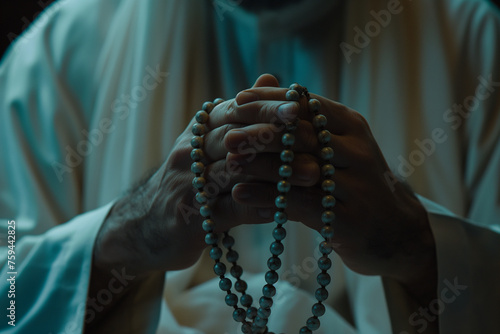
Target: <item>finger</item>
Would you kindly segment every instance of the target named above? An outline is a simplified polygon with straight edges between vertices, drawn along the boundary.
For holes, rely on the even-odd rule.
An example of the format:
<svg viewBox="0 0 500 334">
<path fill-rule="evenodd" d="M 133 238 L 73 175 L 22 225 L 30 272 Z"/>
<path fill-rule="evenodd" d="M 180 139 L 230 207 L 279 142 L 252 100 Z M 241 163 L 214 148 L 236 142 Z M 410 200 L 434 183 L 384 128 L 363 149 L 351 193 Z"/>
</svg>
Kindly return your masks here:
<svg viewBox="0 0 500 334">
<path fill-rule="evenodd" d="M 226 145 L 225 138 L 230 131 L 242 127 L 238 124 L 230 124 L 225 124 L 213 130 L 206 133 L 201 140 L 202 140 L 202 145 L 205 157 L 204 158 L 204 162 L 205 164 L 220 160 L 225 158 L 228 152 Z"/>
<path fill-rule="evenodd" d="M 274 76 L 270 74 L 261 74 L 254 84 L 252 88 L 263 87 L 279 87 L 279 83 L 278 79 Z"/>
<path fill-rule="evenodd" d="M 210 114 L 207 124 L 208 129 L 214 129 L 228 123 L 239 124 L 249 124 L 262 123 L 283 124 L 292 121 L 299 115 L 300 109 L 298 102 L 276 101 L 258 101 L 245 104 L 240 106 L 233 100 L 229 100 L 216 106 Z"/>
<path fill-rule="evenodd" d="M 227 159 L 228 163 L 238 167 L 240 173 L 245 175 L 256 181 L 277 182 L 282 179 L 278 172 L 283 163 L 278 154 L 268 153 L 263 153 L 259 154 L 248 154 L 244 155 L 228 154 Z M 292 185 L 309 186 L 315 185 L 319 182 L 320 172 L 319 166 L 315 158 L 307 154 L 298 154 L 290 164 L 292 173 L 288 180 Z"/>
<path fill-rule="evenodd" d="M 205 192 L 204 196 L 207 196 L 210 200 L 224 194 L 230 193 L 235 184 L 243 182 L 249 182 L 256 179 L 255 177 L 242 173 L 242 168 L 238 165 L 224 159 L 212 163 L 203 168 L 202 176 L 205 180 L 203 190 Z"/>
<path fill-rule="evenodd" d="M 359 130 L 365 130 L 368 124 L 362 115 L 355 111 L 340 103 L 315 94 L 311 94 L 311 97 L 318 100 L 321 105 L 319 113 L 325 116 L 327 120 L 326 128 L 333 134 L 342 135 L 346 134 L 359 133 Z"/>
<path fill-rule="evenodd" d="M 281 127 L 267 124 L 256 124 L 234 128 L 227 131 L 224 140 L 224 144 L 227 151 L 234 154 L 263 153 L 281 153 L 284 148 L 282 137 L 285 132 L 282 125 Z M 342 136 L 338 135 L 329 134 L 330 141 L 327 145 L 332 148 L 334 152 L 334 156 L 332 160 L 333 165 L 338 168 L 346 168 L 358 162 L 359 158 L 371 154 L 364 144 L 359 144 L 359 140 L 356 136 L 346 135 Z M 295 153 L 308 153 L 317 157 L 318 161 L 321 161 L 321 146 L 318 139 L 317 131 L 310 122 L 300 120 L 297 124 L 297 128 L 293 133 L 295 140 L 291 150 Z"/>
<path fill-rule="evenodd" d="M 271 124 L 260 123 L 239 127 L 236 129 L 232 129 L 226 133 L 224 140 L 226 149 L 232 153 L 244 154 L 241 151 L 251 147 L 260 152 L 280 152 L 284 149 L 283 136 L 286 133 L 284 125 L 279 126 Z M 319 144 L 317 139 L 317 135 L 311 123 L 304 121 L 298 121 L 296 130 L 292 133 L 295 139 L 292 149 L 295 152 L 301 152 L 318 153 L 319 157 Z"/>
<path fill-rule="evenodd" d="M 324 224 L 321 219 L 325 209 L 322 205 L 324 194 L 318 187 L 294 187 L 286 194 L 286 201 L 287 205 L 285 212 L 289 220 L 301 222 L 314 229 L 319 230 Z M 274 184 L 270 183 L 239 183 L 232 189 L 232 196 L 236 202 L 246 206 L 257 208 L 272 208 L 275 212 L 278 210 L 275 205 L 275 200 L 279 193 Z M 327 208 L 336 214 L 337 211 L 344 212 L 343 203 L 337 200 L 332 208 Z"/>
<path fill-rule="evenodd" d="M 315 94 L 310 94 L 310 97 L 318 100 L 321 105 L 319 113 L 324 115 L 327 119 L 327 129 L 336 134 L 342 134 L 350 132 L 352 128 L 361 125 L 358 123 L 365 123 L 364 119 L 360 114 L 338 102 L 331 100 Z M 282 101 L 286 101 L 286 92 L 289 90 L 285 88 L 265 88 L 257 87 L 240 92 L 236 99 L 237 105 L 242 105 L 254 102 L 255 101 L 265 101 L 269 100 Z M 301 111 L 298 116 L 299 118 L 311 121 L 314 115 L 305 105 L 305 97 L 301 101 Z"/>
<path fill-rule="evenodd" d="M 227 195 L 220 196 L 211 202 L 212 217 L 215 223 L 215 232 L 221 232 L 226 231 L 236 226 L 244 224 L 262 224 L 272 222 L 275 209 L 272 207 L 258 207 L 250 206 L 234 201 L 231 195 L 227 193 Z"/>
</svg>

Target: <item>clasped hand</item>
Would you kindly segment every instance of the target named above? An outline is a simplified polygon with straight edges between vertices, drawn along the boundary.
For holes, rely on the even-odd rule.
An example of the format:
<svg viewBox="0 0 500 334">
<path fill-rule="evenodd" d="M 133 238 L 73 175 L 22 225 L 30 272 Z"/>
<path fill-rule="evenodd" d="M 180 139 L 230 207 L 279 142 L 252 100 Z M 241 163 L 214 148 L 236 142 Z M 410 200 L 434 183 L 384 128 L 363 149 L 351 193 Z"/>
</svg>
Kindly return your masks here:
<svg viewBox="0 0 500 334">
<path fill-rule="evenodd" d="M 279 179 L 280 154 L 283 148 L 281 138 L 284 131 L 284 122 L 299 118 L 295 135 L 293 173 L 290 179 L 292 188 L 288 195 L 288 207 L 286 211 L 290 220 L 300 222 L 317 231 L 321 229 L 322 199 L 319 143 L 304 101 L 287 102 L 285 96 L 287 89 L 280 88 L 276 79 L 270 75 L 262 75 L 252 88 L 241 92 L 233 99 L 219 104 L 210 114 L 203 145 L 205 170 L 211 206 L 218 233 L 241 224 L 270 223 L 275 212 L 274 201 L 277 194 L 276 184 Z M 335 251 L 341 256 L 345 264 L 358 273 L 390 277 L 409 285 L 415 284 L 435 267 L 435 246 L 425 210 L 411 191 L 400 182 L 388 182 L 387 174 L 394 179 L 365 119 L 358 113 L 341 104 L 320 96 L 310 94 L 321 102 L 321 112 L 328 120 L 327 128 L 331 134 L 330 146 L 334 149 L 335 212 L 336 218 L 333 224 L 335 235 L 331 241 Z M 94 258 L 97 266 L 106 267 L 127 264 L 139 274 L 186 268 L 196 261 L 205 247 L 202 223 L 194 197 L 190 157 L 193 120 L 179 138 L 164 164 L 140 187 L 117 202 L 100 231 L 97 241 Z"/>
</svg>

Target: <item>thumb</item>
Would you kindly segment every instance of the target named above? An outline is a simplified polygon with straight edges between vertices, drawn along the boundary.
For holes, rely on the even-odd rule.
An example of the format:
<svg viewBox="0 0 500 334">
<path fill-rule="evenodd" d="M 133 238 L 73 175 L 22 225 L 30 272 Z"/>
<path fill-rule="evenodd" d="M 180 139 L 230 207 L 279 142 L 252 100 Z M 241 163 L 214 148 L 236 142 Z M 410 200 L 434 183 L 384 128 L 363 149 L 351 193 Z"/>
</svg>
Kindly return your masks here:
<svg viewBox="0 0 500 334">
<path fill-rule="evenodd" d="M 270 74 L 261 74 L 254 84 L 252 88 L 263 87 L 279 87 L 279 83 L 277 78 L 274 76 Z"/>
</svg>

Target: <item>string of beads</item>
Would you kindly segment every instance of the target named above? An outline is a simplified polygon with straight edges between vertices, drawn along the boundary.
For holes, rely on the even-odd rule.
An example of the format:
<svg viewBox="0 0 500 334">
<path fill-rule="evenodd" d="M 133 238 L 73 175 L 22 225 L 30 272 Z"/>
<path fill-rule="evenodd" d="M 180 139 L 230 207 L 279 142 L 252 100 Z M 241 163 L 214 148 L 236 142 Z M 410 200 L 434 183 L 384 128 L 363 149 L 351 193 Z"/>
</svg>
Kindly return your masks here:
<svg viewBox="0 0 500 334">
<path fill-rule="evenodd" d="M 274 216 L 275 227 L 272 233 L 274 240 L 269 247 L 271 255 L 267 262 L 268 270 L 265 275 L 266 284 L 262 287 L 262 295 L 258 301 L 258 308 L 253 305 L 253 297 L 246 293 L 248 285 L 242 278 L 243 268 L 237 263 L 239 255 L 233 248 L 235 241 L 228 231 L 224 232 L 221 245 L 226 249 L 226 261 L 231 264 L 230 273 L 235 280 L 234 289 L 240 294 L 240 298 L 232 291 L 233 283 L 226 275 L 227 269 L 225 264 L 221 261 L 223 251 L 219 244 L 219 235 L 214 231 L 215 225 L 209 203 L 209 196 L 204 190 L 206 183 L 204 175 L 205 166 L 202 161 L 204 157 L 203 146 L 209 114 L 216 106 L 225 101 L 219 98 L 211 102 L 205 102 L 194 118 L 198 121 L 192 127 L 193 136 L 191 143 L 193 149 L 191 153 L 192 162 L 191 170 L 195 175 L 192 184 L 198 191 L 195 197 L 200 206 L 200 213 L 204 218 L 202 225 L 203 229 L 206 233 L 205 240 L 206 244 L 211 246 L 210 256 L 215 262 L 213 269 L 215 273 L 219 278 L 219 288 L 226 293 L 225 300 L 226 304 L 233 308 L 233 316 L 234 320 L 241 323 L 241 329 L 243 334 L 275 334 L 269 331 L 267 325 L 273 303 L 273 298 L 277 293 L 275 285 L 280 277 L 277 271 L 281 268 L 281 261 L 279 257 L 284 251 L 283 241 L 286 236 L 286 230 L 284 226 L 288 220 L 285 210 L 287 206 L 287 195 L 292 188 L 289 179 L 292 175 L 292 163 L 294 159 L 294 153 L 292 149 L 295 142 L 294 132 L 298 123 L 298 118 L 285 124 L 285 132 L 282 136 L 282 143 L 284 147 L 280 155 L 282 163 L 279 169 L 280 179 L 277 184 L 278 195 L 275 200 L 276 212 Z M 312 123 L 316 131 L 318 141 L 321 145 L 322 171 L 322 189 L 324 193 L 322 200 L 323 212 L 321 218 L 323 225 L 320 232 L 324 239 L 319 245 L 319 249 L 322 255 L 318 260 L 318 266 L 321 271 L 317 276 L 319 287 L 315 293 L 317 301 L 311 308 L 312 316 L 307 319 L 306 324 L 299 330 L 299 334 L 309 334 L 319 329 L 320 325 L 320 318 L 325 312 L 325 307 L 323 303 L 328 297 L 327 285 L 332 281 L 328 271 L 332 265 L 329 255 L 332 251 L 330 240 L 334 237 L 332 224 L 335 219 L 333 210 L 336 201 L 333 195 L 335 184 L 332 179 L 335 169 L 332 163 L 334 152 L 332 148 L 328 145 L 331 139 L 331 133 L 326 129 L 327 121 L 325 116 L 320 114 L 321 104 L 319 100 L 311 98 L 306 88 L 295 83 L 291 85 L 286 94 L 286 100 L 299 102 L 302 98 L 306 98 L 309 112 L 315 114 L 312 118 Z"/>
</svg>

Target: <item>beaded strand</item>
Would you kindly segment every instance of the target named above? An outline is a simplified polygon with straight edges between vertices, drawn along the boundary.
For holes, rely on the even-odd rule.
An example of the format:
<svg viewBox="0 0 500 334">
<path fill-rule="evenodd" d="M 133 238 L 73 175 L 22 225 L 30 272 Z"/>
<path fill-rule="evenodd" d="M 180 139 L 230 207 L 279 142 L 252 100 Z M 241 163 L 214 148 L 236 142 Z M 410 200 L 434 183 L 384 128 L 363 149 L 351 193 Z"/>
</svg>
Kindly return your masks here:
<svg viewBox="0 0 500 334">
<path fill-rule="evenodd" d="M 299 119 L 286 123 L 286 130 L 282 137 L 283 149 L 280 155 L 282 163 L 278 172 L 281 179 L 277 184 L 278 195 L 275 200 L 276 211 L 274 215 L 275 227 L 272 234 L 274 239 L 270 247 L 271 256 L 267 262 L 268 270 L 265 275 L 266 284 L 262 289 L 262 297 L 258 300 L 259 308 L 252 306 L 253 299 L 247 292 L 247 283 L 242 279 L 243 269 L 237 263 L 239 255 L 233 248 L 235 241 L 226 230 L 221 245 L 227 250 L 226 259 L 231 265 L 230 273 L 236 280 L 234 287 L 237 292 L 241 294 L 239 301 L 244 308 L 238 307 L 238 296 L 231 291 L 232 281 L 226 277 L 226 265 L 220 261 L 224 253 L 219 246 L 219 236 L 214 231 L 215 223 L 211 218 L 211 210 L 208 204 L 208 196 L 204 190 L 206 180 L 203 175 L 205 167 L 202 161 L 204 157 L 203 146 L 203 136 L 207 130 L 205 125 L 209 118 L 209 114 L 215 106 L 224 101 L 219 98 L 211 102 L 205 102 L 201 110 L 195 116 L 196 122 L 192 128 L 193 137 L 191 143 L 193 148 L 191 155 L 193 162 L 191 169 L 194 174 L 193 185 L 198 191 L 195 198 L 200 205 L 200 213 L 204 218 L 202 226 L 206 234 L 205 241 L 210 247 L 210 257 L 215 261 L 214 272 L 219 278 L 219 288 L 227 293 L 225 299 L 227 305 L 234 308 L 233 315 L 234 320 L 242 323 L 242 334 L 275 334 L 268 331 L 267 325 L 276 292 L 275 285 L 280 277 L 277 271 L 281 266 L 281 261 L 279 257 L 284 251 L 284 246 L 282 242 L 286 236 L 284 225 L 288 220 L 285 210 L 287 206 L 287 195 L 291 188 L 289 180 L 292 174 L 291 164 L 294 158 L 292 147 L 295 142 L 295 137 L 292 133 L 296 128 Z M 312 122 L 317 134 L 318 141 L 321 145 L 322 171 L 322 188 L 325 194 L 322 200 L 323 211 L 321 219 L 324 224 L 320 232 L 324 240 L 319 245 L 319 249 L 322 255 L 318 260 L 318 266 L 321 270 L 317 277 L 317 281 L 320 286 L 315 293 L 317 301 L 311 308 L 313 316 L 307 319 L 306 325 L 300 329 L 299 334 L 306 334 L 311 333 L 320 327 L 319 318 L 326 312 L 323 303 L 329 296 L 326 287 L 332 280 L 327 271 L 333 266 L 328 256 L 333 250 L 329 243 L 333 237 L 333 228 L 331 224 L 336 217 L 332 210 L 335 205 L 335 199 L 332 195 L 336 185 L 332 179 L 335 170 L 332 163 L 333 155 L 333 149 L 327 145 L 331 139 L 330 133 L 326 128 L 326 117 L 319 113 L 322 104 L 316 99 L 311 99 L 307 89 L 297 84 L 292 84 L 286 94 L 286 101 L 299 101 L 301 97 L 306 97 L 309 111 L 315 113 Z"/>
</svg>

